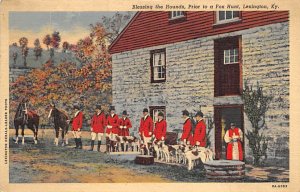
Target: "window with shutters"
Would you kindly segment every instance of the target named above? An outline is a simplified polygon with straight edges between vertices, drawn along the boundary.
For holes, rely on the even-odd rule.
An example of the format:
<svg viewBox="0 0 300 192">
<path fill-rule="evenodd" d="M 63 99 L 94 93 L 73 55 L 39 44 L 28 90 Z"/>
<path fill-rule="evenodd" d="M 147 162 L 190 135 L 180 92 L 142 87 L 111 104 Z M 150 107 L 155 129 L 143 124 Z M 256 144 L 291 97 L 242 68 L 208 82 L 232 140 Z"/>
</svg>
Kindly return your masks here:
<svg viewBox="0 0 300 192">
<path fill-rule="evenodd" d="M 166 50 L 164 49 L 158 49 L 160 50 L 155 50 L 151 51 L 151 60 L 150 58 L 151 66 L 151 82 L 154 83 L 165 82 L 166 80 Z"/>
<path fill-rule="evenodd" d="M 152 117 L 153 121 L 154 122 L 158 121 L 158 113 L 161 112 L 164 114 L 164 119 L 166 119 L 166 107 L 164 106 L 149 106 L 150 112 L 150 116 Z"/>
<path fill-rule="evenodd" d="M 219 24 L 238 21 L 241 19 L 240 14 L 240 12 L 238 11 L 217 11 L 216 14 L 216 23 Z"/>
</svg>

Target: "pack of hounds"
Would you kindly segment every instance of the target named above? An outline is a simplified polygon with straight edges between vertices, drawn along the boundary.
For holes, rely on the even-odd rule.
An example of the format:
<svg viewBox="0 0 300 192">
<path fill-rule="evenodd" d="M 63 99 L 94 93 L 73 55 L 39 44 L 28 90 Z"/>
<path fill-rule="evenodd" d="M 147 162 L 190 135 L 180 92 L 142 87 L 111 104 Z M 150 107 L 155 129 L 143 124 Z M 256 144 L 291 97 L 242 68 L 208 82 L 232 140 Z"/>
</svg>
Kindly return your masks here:
<svg viewBox="0 0 300 192">
<path fill-rule="evenodd" d="M 121 137 L 117 136 L 112 140 L 108 137 L 106 137 L 106 150 L 108 153 L 113 152 L 119 152 L 123 150 L 120 148 L 122 139 L 125 145 L 125 153 L 130 151 L 134 152 L 138 152 L 142 155 L 150 155 L 155 157 L 157 161 L 168 163 L 187 165 L 188 170 L 192 170 L 195 166 L 209 161 L 213 161 L 215 157 L 215 153 L 211 149 L 203 147 L 195 146 L 190 145 L 182 143 L 173 145 L 167 144 L 163 141 L 159 141 L 155 140 L 148 144 L 148 148 L 146 148 L 146 144 L 140 139 L 134 136 L 129 136 Z"/>
</svg>

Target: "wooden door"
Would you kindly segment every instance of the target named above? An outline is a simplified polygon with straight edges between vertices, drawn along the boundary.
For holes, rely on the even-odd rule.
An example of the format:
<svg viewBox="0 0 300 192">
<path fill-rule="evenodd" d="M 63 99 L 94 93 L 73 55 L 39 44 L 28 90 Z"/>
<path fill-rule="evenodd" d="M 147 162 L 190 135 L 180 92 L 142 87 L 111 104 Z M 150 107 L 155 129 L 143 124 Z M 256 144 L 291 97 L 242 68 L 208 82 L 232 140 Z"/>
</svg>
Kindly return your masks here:
<svg viewBox="0 0 300 192">
<path fill-rule="evenodd" d="M 241 105 L 231 105 L 227 106 L 214 106 L 215 136 L 215 147 L 216 159 L 226 159 L 226 149 L 227 145 L 224 140 L 224 136 L 226 131 L 230 128 L 230 123 L 234 122 L 243 132 L 244 134 L 244 123 L 243 110 L 243 106 Z M 244 148 L 244 143 L 243 145 L 243 150 Z"/>
<path fill-rule="evenodd" d="M 215 41 L 215 96 L 238 95 L 241 93 L 241 58 L 240 37 L 229 37 L 231 38 L 220 39 Z"/>
</svg>

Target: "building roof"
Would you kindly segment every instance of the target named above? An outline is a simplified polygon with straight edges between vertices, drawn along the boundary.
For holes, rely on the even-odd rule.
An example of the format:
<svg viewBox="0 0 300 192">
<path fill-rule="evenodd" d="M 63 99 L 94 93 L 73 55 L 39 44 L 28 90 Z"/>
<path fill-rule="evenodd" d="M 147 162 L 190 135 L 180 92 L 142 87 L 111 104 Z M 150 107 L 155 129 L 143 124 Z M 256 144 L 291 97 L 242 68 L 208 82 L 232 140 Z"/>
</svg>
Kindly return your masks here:
<svg viewBox="0 0 300 192">
<path fill-rule="evenodd" d="M 130 22 L 127 25 L 116 39 L 112 43 L 109 48 L 111 54 L 123 52 L 149 47 L 179 42 L 197 38 L 215 35 L 242 30 L 254 27 L 266 25 L 275 23 L 284 22 L 289 20 L 289 11 L 246 11 L 240 12 L 240 20 L 224 24 L 216 24 L 216 11 L 201 11 L 185 12 L 185 19 L 171 20 L 169 18 L 169 12 L 163 11 L 144 11 L 142 12 L 137 12 Z"/>
</svg>

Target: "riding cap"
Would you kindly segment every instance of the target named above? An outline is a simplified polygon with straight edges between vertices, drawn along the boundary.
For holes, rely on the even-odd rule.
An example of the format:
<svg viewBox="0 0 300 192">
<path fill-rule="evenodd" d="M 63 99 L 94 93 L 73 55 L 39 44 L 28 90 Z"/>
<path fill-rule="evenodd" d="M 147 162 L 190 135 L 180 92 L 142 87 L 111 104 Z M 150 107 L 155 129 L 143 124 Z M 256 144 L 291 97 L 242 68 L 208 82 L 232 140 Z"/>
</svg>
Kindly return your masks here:
<svg viewBox="0 0 300 192">
<path fill-rule="evenodd" d="M 158 116 L 164 117 L 164 113 L 160 111 L 158 114 Z"/>
<path fill-rule="evenodd" d="M 144 107 L 143 112 L 148 112 L 148 110 L 149 109 L 145 108 Z"/>
<path fill-rule="evenodd" d="M 113 111 L 111 110 L 115 111 L 115 106 L 110 106 L 110 109 L 108 110 Z"/>
<path fill-rule="evenodd" d="M 195 115 L 196 118 L 198 116 L 203 117 L 204 116 L 202 112 L 200 111 L 198 111 Z"/>
<path fill-rule="evenodd" d="M 128 115 L 126 110 L 124 110 L 122 114 L 124 115 Z"/>
<path fill-rule="evenodd" d="M 189 116 L 189 112 L 187 110 L 183 110 L 182 112 L 182 116 L 183 115 Z"/>
</svg>

